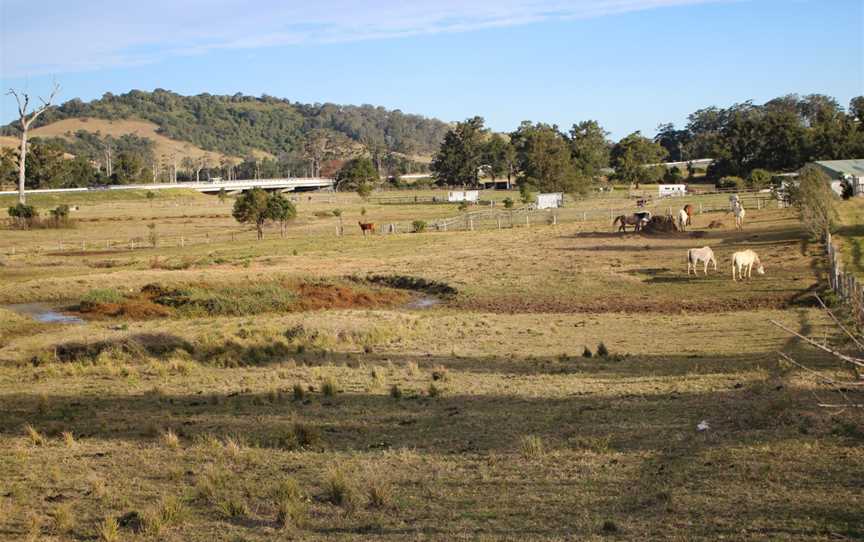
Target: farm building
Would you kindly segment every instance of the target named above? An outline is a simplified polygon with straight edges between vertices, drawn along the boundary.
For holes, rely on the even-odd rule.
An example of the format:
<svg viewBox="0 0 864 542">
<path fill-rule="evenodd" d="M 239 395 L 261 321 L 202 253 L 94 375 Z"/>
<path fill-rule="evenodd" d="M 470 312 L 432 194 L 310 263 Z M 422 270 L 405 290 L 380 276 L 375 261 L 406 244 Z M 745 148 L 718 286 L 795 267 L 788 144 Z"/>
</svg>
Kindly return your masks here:
<svg viewBox="0 0 864 542">
<path fill-rule="evenodd" d="M 851 183 L 855 197 L 864 195 L 864 159 L 850 159 L 848 160 L 817 161 L 813 163 L 825 172 L 831 178 L 831 187 L 838 195 L 842 194 L 842 185 L 844 181 Z"/>
<path fill-rule="evenodd" d="M 562 207 L 564 202 L 563 193 L 542 193 L 537 195 L 536 200 L 536 205 L 537 209 L 545 209 Z"/>
<path fill-rule="evenodd" d="M 466 202 L 475 203 L 479 201 L 479 190 L 467 190 L 465 191 L 448 191 L 448 202 Z"/>
<path fill-rule="evenodd" d="M 687 191 L 685 184 L 659 184 L 658 187 L 658 194 L 660 198 L 667 197 L 678 197 L 685 196 Z"/>
</svg>

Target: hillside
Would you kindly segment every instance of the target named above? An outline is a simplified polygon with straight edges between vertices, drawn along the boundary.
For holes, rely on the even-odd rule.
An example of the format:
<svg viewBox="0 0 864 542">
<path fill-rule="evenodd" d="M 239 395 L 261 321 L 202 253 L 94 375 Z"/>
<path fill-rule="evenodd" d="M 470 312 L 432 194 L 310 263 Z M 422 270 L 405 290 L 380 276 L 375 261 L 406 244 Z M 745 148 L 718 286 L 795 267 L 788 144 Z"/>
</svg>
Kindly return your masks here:
<svg viewBox="0 0 864 542">
<path fill-rule="evenodd" d="M 83 131 L 104 136 L 120 137 L 124 135 L 130 134 L 153 141 L 154 145 L 153 151 L 156 156 L 167 158 L 173 156 L 188 157 L 196 159 L 205 155 L 217 164 L 224 155 L 222 153 L 207 151 L 190 143 L 169 138 L 158 132 L 159 128 L 156 124 L 146 121 L 126 119 L 122 120 L 112 120 L 85 117 L 64 119 L 33 129 L 30 133 L 31 138 L 61 138 L 70 142 L 76 139 L 75 133 Z M 10 136 L 1 136 L 0 141 L 0 147 L 10 147 L 17 148 L 20 144 L 19 138 Z M 257 150 L 256 154 L 267 154 Z"/>
<path fill-rule="evenodd" d="M 33 134 L 45 137 L 70 135 L 81 129 L 91 132 L 99 131 L 104 135 L 134 134 L 154 140 L 159 150 L 188 152 L 193 154 L 208 151 L 242 158 L 261 150 L 269 155 L 302 154 L 312 138 L 326 139 L 329 154 L 336 157 L 352 154 L 360 143 L 378 153 L 397 153 L 404 156 L 428 155 L 436 150 L 448 127 L 445 122 L 373 106 L 346 106 L 331 104 L 303 104 L 266 96 L 260 98 L 242 95 L 218 96 L 207 94 L 184 96 L 158 88 L 154 93 L 134 90 L 122 95 L 105 94 L 102 98 L 88 102 L 73 99 L 45 113 L 39 120 Z M 17 127 L 11 123 L 0 130 L 0 136 L 15 136 Z"/>
</svg>

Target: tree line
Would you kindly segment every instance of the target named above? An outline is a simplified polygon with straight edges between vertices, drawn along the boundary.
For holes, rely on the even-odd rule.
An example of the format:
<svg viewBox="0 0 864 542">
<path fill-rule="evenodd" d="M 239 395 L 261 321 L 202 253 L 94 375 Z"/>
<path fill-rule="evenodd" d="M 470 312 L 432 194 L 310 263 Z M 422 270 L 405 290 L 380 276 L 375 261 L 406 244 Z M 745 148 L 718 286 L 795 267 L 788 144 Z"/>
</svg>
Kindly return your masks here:
<svg viewBox="0 0 864 542">
<path fill-rule="evenodd" d="M 475 117 L 458 123 L 444 135 L 443 142 L 430 165 L 437 184 L 451 186 L 464 185 L 477 186 L 482 176 L 493 180 L 504 177 L 538 190 L 583 193 L 600 177 L 631 183 L 681 180 L 685 174 L 682 168 L 667 169 L 657 164 L 666 161 L 686 162 L 703 158 L 715 159 L 706 172 L 707 180 L 717 182 L 764 184 L 770 180 L 773 173 L 794 171 L 811 161 L 864 157 L 864 97 L 854 97 L 846 111 L 833 97 L 816 94 L 804 96 L 789 95 L 758 105 L 748 102 L 723 109 L 712 106 L 690 114 L 685 128 L 679 130 L 672 124 L 660 124 L 655 138 L 646 138 L 638 130 L 613 143 L 607 133 L 594 119 L 578 123 L 565 132 L 555 125 L 525 121 L 510 134 L 491 133 L 485 126 L 483 117 Z M 695 169 L 689 164 L 685 175 L 692 178 Z"/>
</svg>

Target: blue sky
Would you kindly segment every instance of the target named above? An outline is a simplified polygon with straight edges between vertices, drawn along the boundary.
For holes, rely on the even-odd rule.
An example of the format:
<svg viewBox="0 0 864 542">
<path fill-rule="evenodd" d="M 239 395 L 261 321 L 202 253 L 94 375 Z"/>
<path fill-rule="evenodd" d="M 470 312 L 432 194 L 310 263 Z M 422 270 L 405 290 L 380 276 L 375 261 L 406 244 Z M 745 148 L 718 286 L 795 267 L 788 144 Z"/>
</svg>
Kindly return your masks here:
<svg viewBox="0 0 864 542">
<path fill-rule="evenodd" d="M 60 100 L 97 98 L 105 92 L 121 93 L 133 89 L 165 88 L 184 94 L 267 94 L 303 102 L 368 103 L 453 121 L 480 114 L 495 131 L 511 131 L 523 120 L 544 121 L 566 127 L 581 120 L 596 119 L 617 139 L 636 129 L 651 136 L 660 122 L 684 123 L 688 113 L 709 105 L 727 106 L 750 98 L 758 103 L 788 93 L 823 93 L 836 97 L 845 107 L 851 97 L 864 93 L 864 2 L 857 0 L 440 0 L 434 2 L 318 0 L 314 2 L 218 0 L 152 0 L 145 2 L 0 0 L 0 70 L 2 86 L 46 94 L 55 79 L 62 87 Z M 0 121 L 11 121 L 17 112 L 11 97 L 0 99 Z"/>
</svg>

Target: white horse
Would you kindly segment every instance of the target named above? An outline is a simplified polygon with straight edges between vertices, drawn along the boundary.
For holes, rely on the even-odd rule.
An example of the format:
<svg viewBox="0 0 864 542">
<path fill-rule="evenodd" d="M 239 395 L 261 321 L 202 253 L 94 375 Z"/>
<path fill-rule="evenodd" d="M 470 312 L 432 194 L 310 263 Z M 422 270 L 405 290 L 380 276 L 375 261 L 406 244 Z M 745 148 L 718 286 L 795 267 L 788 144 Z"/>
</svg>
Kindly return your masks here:
<svg viewBox="0 0 864 542">
<path fill-rule="evenodd" d="M 743 225 L 746 212 L 743 206 L 740 202 L 736 201 L 733 207 L 733 211 L 735 218 L 736 229 L 740 230 L 743 229 Z"/>
<path fill-rule="evenodd" d="M 736 252 L 732 256 L 732 277 L 734 282 L 736 279 L 736 269 L 738 278 L 744 280 L 745 278 L 750 279 L 753 266 L 756 265 L 757 274 L 764 275 L 765 271 L 758 256 L 753 250 L 748 249 Z"/>
<path fill-rule="evenodd" d="M 685 209 L 681 209 L 678 214 L 677 219 L 678 226 L 680 231 L 686 231 L 686 226 L 689 220 L 689 215 Z"/>
<path fill-rule="evenodd" d="M 701 248 L 689 249 L 687 253 L 687 272 L 688 277 L 692 268 L 694 274 L 698 276 L 698 271 L 697 264 L 700 262 L 704 262 L 704 267 L 703 272 L 706 276 L 709 263 L 713 263 L 714 270 L 717 271 L 717 264 L 713 250 L 709 246 L 705 246 Z"/>
</svg>

